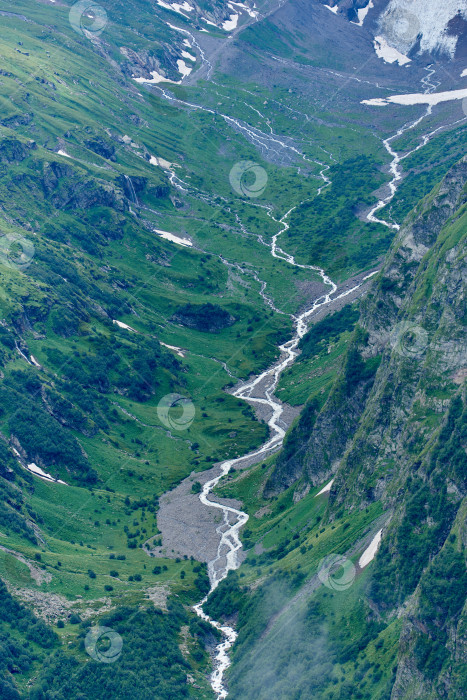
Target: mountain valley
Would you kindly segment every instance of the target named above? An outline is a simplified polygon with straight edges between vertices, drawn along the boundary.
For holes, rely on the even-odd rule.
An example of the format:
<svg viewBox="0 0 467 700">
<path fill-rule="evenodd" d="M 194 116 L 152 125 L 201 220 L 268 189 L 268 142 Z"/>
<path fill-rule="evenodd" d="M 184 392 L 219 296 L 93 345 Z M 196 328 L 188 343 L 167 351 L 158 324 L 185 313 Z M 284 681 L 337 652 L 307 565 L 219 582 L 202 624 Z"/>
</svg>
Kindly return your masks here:
<svg viewBox="0 0 467 700">
<path fill-rule="evenodd" d="M 466 503 L 467 55 L 467 8 L 461 0 L 439 3 L 403 0 L 163 1 L 18 0 L 14 5 L 0 0 L 0 163 L 0 595 L 2 599 L 0 697 L 10 700 L 179 699 L 457 700 L 466 696 Z"/>
</svg>

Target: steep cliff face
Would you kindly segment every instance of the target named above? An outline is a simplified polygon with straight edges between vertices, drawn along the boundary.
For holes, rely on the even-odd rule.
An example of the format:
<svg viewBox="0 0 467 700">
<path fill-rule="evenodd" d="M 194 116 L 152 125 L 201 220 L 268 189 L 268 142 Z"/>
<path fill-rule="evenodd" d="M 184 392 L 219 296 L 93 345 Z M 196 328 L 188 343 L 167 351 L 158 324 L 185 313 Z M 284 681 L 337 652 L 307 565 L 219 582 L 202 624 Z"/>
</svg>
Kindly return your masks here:
<svg viewBox="0 0 467 700">
<path fill-rule="evenodd" d="M 362 351 L 364 358 L 382 356 L 382 360 L 352 442 L 340 465 L 332 495 L 332 503 L 346 502 L 350 506 L 382 497 L 388 505 L 397 504 L 401 483 L 420 463 L 424 463 L 435 446 L 437 436 L 455 397 L 461 395 L 467 367 L 466 316 L 465 302 L 467 271 L 465 228 L 467 219 L 466 204 L 467 159 L 463 160 L 453 168 L 434 194 L 421 204 L 403 228 L 382 270 L 378 287 L 364 303 L 360 322 L 366 334 L 366 346 Z"/>
<path fill-rule="evenodd" d="M 466 698 L 466 682 L 467 646 L 465 600 L 467 582 L 465 559 L 461 550 L 467 543 L 467 531 L 466 526 L 467 510 L 464 498 L 464 505 L 460 508 L 451 534 L 446 543 L 426 569 L 412 598 L 408 603 L 403 627 L 399 642 L 398 668 L 390 700 L 411 700 L 415 698 L 434 700 L 438 698 Z"/>
<path fill-rule="evenodd" d="M 310 403 L 289 436 L 267 486 L 274 494 L 296 482 L 296 495 L 306 492 L 305 483 L 317 485 L 334 475 L 326 517 L 336 524 L 342 516 L 361 512 L 378 501 L 388 517 L 368 590 L 369 603 L 380 619 L 403 619 L 399 644 L 397 672 L 391 698 L 465 698 L 465 678 L 462 671 L 466 656 L 465 613 L 463 617 L 467 585 L 465 569 L 467 470 L 467 419 L 465 380 L 467 376 L 467 236 L 467 157 L 454 166 L 433 193 L 422 201 L 403 226 L 383 266 L 373 292 L 363 301 L 359 325 L 332 393 L 320 412 Z"/>
<path fill-rule="evenodd" d="M 272 495 L 302 478 L 314 486 L 321 484 L 333 476 L 349 442 L 355 433 L 371 389 L 380 359 L 378 353 L 364 361 L 362 354 L 366 341 L 366 335 L 361 329 L 356 332 L 340 375 L 323 409 L 320 412 L 316 401 L 310 401 L 301 414 L 295 429 L 290 432 L 284 443 L 284 447 L 278 459 L 276 468 L 269 479 L 266 491 L 267 495 Z"/>
<path fill-rule="evenodd" d="M 402 228 L 384 265 L 373 293 L 363 302 L 360 321 L 336 384 L 321 412 L 313 404 L 308 406 L 289 435 L 268 486 L 271 491 L 279 490 L 303 478 L 315 485 L 338 473 L 332 492 L 332 502 L 352 504 L 384 495 L 388 502 L 397 497 L 395 486 L 402 470 L 419 459 L 419 452 L 427 448 L 447 414 L 451 399 L 460 391 L 467 369 L 467 347 L 465 333 L 465 294 L 466 260 L 465 240 L 467 161 L 464 157 L 449 173 L 434 193 L 420 204 Z"/>
</svg>

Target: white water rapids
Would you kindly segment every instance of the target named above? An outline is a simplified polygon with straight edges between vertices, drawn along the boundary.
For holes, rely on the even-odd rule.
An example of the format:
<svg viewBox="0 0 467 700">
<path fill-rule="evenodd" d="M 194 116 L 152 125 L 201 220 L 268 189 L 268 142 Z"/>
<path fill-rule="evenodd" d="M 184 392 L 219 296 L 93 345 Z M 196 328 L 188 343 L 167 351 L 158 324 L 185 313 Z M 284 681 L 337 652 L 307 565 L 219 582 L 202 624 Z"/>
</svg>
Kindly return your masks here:
<svg viewBox="0 0 467 700">
<path fill-rule="evenodd" d="M 399 230 L 400 226 L 396 223 L 392 223 L 378 218 L 375 215 L 378 211 L 387 205 L 394 198 L 398 186 L 402 180 L 402 173 L 401 162 L 425 146 L 436 133 L 446 128 L 445 124 L 439 127 L 422 136 L 419 144 L 409 151 L 403 154 L 397 153 L 392 147 L 392 142 L 407 132 L 416 128 L 421 122 L 432 114 L 434 105 L 428 104 L 425 112 L 418 118 L 414 121 L 404 125 L 391 136 L 383 140 L 383 145 L 393 159 L 389 168 L 392 179 L 388 184 L 389 191 L 388 195 L 379 201 L 371 210 L 367 215 L 367 220 L 374 223 L 379 223 L 389 227 L 395 230 Z M 439 86 L 439 82 L 431 83 L 431 79 L 435 72 L 429 65 L 426 69 L 427 75 L 420 81 L 424 87 L 424 94 L 430 94 Z M 462 123 L 466 119 L 464 118 L 454 122 L 451 126 Z"/>
<path fill-rule="evenodd" d="M 223 462 L 219 467 L 219 475 L 205 483 L 199 498 L 205 506 L 216 508 L 223 513 L 223 523 L 217 528 L 220 538 L 216 557 L 207 565 L 211 587 L 208 595 L 193 608 L 202 619 L 209 622 L 222 633 L 223 639 L 217 647 L 215 659 L 215 668 L 211 678 L 211 684 L 218 700 L 228 697 L 224 681 L 225 672 L 230 664 L 228 652 L 235 642 L 237 634 L 233 628 L 211 619 L 203 610 L 203 605 L 222 580 L 226 578 L 229 571 L 237 569 L 240 565 L 238 553 L 242 546 L 238 533 L 248 520 L 247 514 L 235 508 L 211 501 L 208 496 L 223 477 L 235 466 L 252 459 L 267 455 L 282 445 L 286 430 L 279 424 L 284 407 L 274 395 L 281 373 L 293 363 L 298 354 L 297 348 L 300 340 L 305 334 L 308 328 L 308 319 L 318 309 L 357 290 L 374 272 L 363 278 L 359 284 L 334 297 L 337 287 L 321 268 L 313 266 L 298 265 L 293 257 L 277 246 L 277 238 L 289 228 L 287 219 L 292 210 L 288 211 L 280 221 L 283 229 L 273 237 L 271 252 L 274 257 L 283 259 L 293 265 L 317 271 L 325 284 L 330 287 L 328 292 L 313 302 L 311 308 L 294 318 L 294 333 L 293 338 L 280 346 L 280 359 L 261 374 L 251 379 L 234 392 L 235 396 L 254 404 L 262 404 L 270 407 L 272 414 L 268 422 L 270 437 L 259 449 L 241 457 Z M 254 390 L 261 386 L 259 393 L 265 397 L 253 396 Z"/>
</svg>

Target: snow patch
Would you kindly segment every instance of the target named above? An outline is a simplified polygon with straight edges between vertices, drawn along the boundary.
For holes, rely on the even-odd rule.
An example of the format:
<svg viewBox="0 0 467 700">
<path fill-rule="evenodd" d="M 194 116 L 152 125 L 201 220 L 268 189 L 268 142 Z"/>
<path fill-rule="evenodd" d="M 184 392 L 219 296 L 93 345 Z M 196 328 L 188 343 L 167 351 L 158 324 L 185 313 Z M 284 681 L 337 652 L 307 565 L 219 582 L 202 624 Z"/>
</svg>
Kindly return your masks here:
<svg viewBox="0 0 467 700">
<path fill-rule="evenodd" d="M 161 82 L 166 82 L 176 84 L 180 84 L 181 81 L 175 81 L 171 80 L 160 74 L 155 71 L 151 71 L 152 78 L 150 79 L 142 77 L 132 77 L 136 82 L 144 84 L 157 84 Z"/>
<path fill-rule="evenodd" d="M 183 59 L 178 59 L 177 62 L 178 69 L 181 74 L 185 77 L 189 75 L 192 71 L 193 69 L 192 67 L 187 65 Z"/>
<path fill-rule="evenodd" d="M 315 497 L 319 496 L 330 491 L 333 483 L 334 482 L 334 478 L 333 478 L 323 487 Z"/>
<path fill-rule="evenodd" d="M 67 485 L 64 481 L 57 479 L 45 472 L 39 467 L 34 463 L 29 463 L 26 468 L 32 473 L 39 477 L 51 482 Z"/>
<path fill-rule="evenodd" d="M 164 82 L 180 85 L 183 79 L 179 81 L 175 81 L 168 78 L 160 74 L 156 71 L 151 71 L 152 78 L 136 77 L 131 78 L 139 83 L 144 84 L 158 84 Z M 184 78 L 189 75 L 192 70 L 192 66 L 187 66 L 184 60 L 178 58 L 177 63 L 178 69 Z"/>
<path fill-rule="evenodd" d="M 428 52 L 442 52 L 454 58 L 458 37 L 447 32 L 448 23 L 457 16 L 467 19 L 467 8 L 465 0 L 410 0 L 390 0 L 386 9 L 382 14 L 379 21 L 380 34 L 384 36 L 390 45 L 398 49 L 401 53 L 406 54 L 420 41 L 419 53 Z"/>
<path fill-rule="evenodd" d="M 336 5 L 333 7 L 332 7 L 328 5 L 324 5 L 324 7 L 325 7 L 329 10 L 335 14 L 337 14 L 338 10 L 338 6 Z"/>
<path fill-rule="evenodd" d="M 467 69 L 464 69 L 461 74 L 461 77 L 467 77 Z"/>
<path fill-rule="evenodd" d="M 192 242 L 187 238 L 183 238 L 172 233 L 161 230 L 155 229 L 153 230 L 163 238 L 170 241 L 186 247 L 192 247 Z"/>
<path fill-rule="evenodd" d="M 113 320 L 113 323 L 117 325 L 121 328 L 125 329 L 131 332 L 137 333 L 137 331 L 135 329 L 128 325 L 122 322 L 117 320 Z"/>
<path fill-rule="evenodd" d="M 201 20 L 206 22 L 208 24 L 217 28 L 218 28 L 216 24 L 209 20 L 203 17 L 202 16 Z M 201 31 L 203 31 L 202 29 Z"/>
<path fill-rule="evenodd" d="M 233 31 L 237 27 L 239 16 L 238 14 L 231 14 L 229 20 L 227 20 L 222 24 L 222 28 L 226 31 Z"/>
<path fill-rule="evenodd" d="M 175 167 L 182 167 L 176 163 L 172 163 L 162 158 L 155 156 L 151 156 L 149 162 L 153 165 L 161 167 L 167 169 L 171 169 Z"/>
<path fill-rule="evenodd" d="M 373 271 L 364 277 L 363 276 L 362 282 L 363 282 L 369 279 L 375 275 L 378 274 L 379 270 L 375 270 Z"/>
<path fill-rule="evenodd" d="M 358 26 L 363 26 L 364 21 L 370 9 L 374 8 L 373 0 L 370 0 L 367 6 L 363 8 L 358 9 L 357 12 L 358 18 L 358 22 L 352 22 L 352 23 L 357 25 Z"/>
<path fill-rule="evenodd" d="M 57 151 L 57 154 L 62 156 L 64 157 L 71 158 L 71 156 L 63 150 L 61 149 Z"/>
<path fill-rule="evenodd" d="M 236 2 L 233 0 L 232 1 L 228 3 L 229 8 L 234 10 L 236 6 L 240 8 L 247 13 L 250 17 L 254 18 L 258 17 L 258 11 L 249 7 L 249 6 L 244 3 L 240 2 Z"/>
<path fill-rule="evenodd" d="M 196 56 L 194 56 L 188 52 L 184 50 L 181 53 L 183 58 L 185 58 L 192 61 L 196 61 Z"/>
<path fill-rule="evenodd" d="M 168 22 L 166 22 L 167 26 L 173 29 L 182 33 L 188 33 L 187 30 L 185 30 L 181 28 L 171 24 Z M 186 41 L 185 39 L 184 41 Z"/>
<path fill-rule="evenodd" d="M 420 104 L 436 105 L 445 102 L 455 100 L 461 100 L 467 97 L 467 88 L 457 90 L 426 94 L 422 93 L 408 94 L 391 96 L 386 98 L 375 98 L 368 100 L 363 100 L 361 104 L 366 104 L 372 106 L 385 106 L 391 103 L 409 106 Z"/>
<path fill-rule="evenodd" d="M 161 341 L 159 341 L 161 345 L 176 352 L 177 355 L 183 358 L 185 355 L 181 348 L 167 344 Z"/>
<path fill-rule="evenodd" d="M 32 363 L 32 364 L 38 368 L 42 369 L 42 367 L 37 361 L 31 353 L 30 359 Z"/>
<path fill-rule="evenodd" d="M 166 9 L 174 11 L 180 14 L 185 17 L 187 16 L 183 12 L 189 12 L 193 11 L 193 7 L 186 2 L 186 1 L 181 4 L 177 3 L 170 4 L 165 2 L 162 0 L 156 0 L 158 5 Z"/>
<path fill-rule="evenodd" d="M 383 36 L 377 36 L 374 40 L 374 45 L 375 51 L 378 57 L 383 59 L 387 63 L 391 64 L 397 62 L 401 66 L 406 64 L 412 61 L 407 56 L 401 53 L 396 49 L 390 46 Z"/>
<path fill-rule="evenodd" d="M 358 564 L 361 569 L 368 565 L 374 558 L 378 549 L 382 536 L 382 529 L 377 532 L 370 544 L 360 557 Z"/>
</svg>

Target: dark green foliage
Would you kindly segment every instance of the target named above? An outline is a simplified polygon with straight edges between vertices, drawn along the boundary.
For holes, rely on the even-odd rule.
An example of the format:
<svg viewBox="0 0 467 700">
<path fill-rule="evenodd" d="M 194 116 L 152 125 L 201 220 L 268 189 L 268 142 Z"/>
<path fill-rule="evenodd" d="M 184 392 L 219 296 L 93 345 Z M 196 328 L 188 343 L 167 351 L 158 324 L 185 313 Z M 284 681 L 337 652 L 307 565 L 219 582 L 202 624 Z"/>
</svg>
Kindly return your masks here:
<svg viewBox="0 0 467 700">
<path fill-rule="evenodd" d="M 208 303 L 202 305 L 188 304 L 178 308 L 172 319 L 185 326 L 204 332 L 214 333 L 234 324 L 236 319 L 224 309 L 216 304 Z"/>
<path fill-rule="evenodd" d="M 58 652 L 47 661 L 35 688 L 31 691 L 30 700 L 42 700 L 46 697 L 52 697 L 58 700 L 99 700 L 103 697 L 125 700 L 131 697 L 135 700 L 146 700 L 151 697 L 161 700 L 172 700 L 189 696 L 187 672 L 191 669 L 178 647 L 180 626 L 190 623 L 187 614 L 180 603 L 169 602 L 169 614 L 151 607 L 143 609 L 135 608 L 119 608 L 98 622 L 102 625 L 111 628 L 121 637 L 123 644 L 121 654 L 114 663 L 100 663 L 89 657 L 85 664 L 72 653 Z M 84 639 L 90 623 L 84 623 L 81 635 L 80 647 L 84 653 Z"/>
<path fill-rule="evenodd" d="M 201 493 L 202 489 L 202 486 L 200 482 L 198 481 L 196 481 L 192 484 L 191 491 L 193 494 L 197 494 Z"/>
<path fill-rule="evenodd" d="M 95 483 L 97 479 L 97 474 L 91 467 L 76 439 L 50 416 L 39 408 L 25 407 L 12 415 L 9 421 L 10 432 L 15 435 L 32 460 L 37 459 L 49 467 L 54 466 L 65 468 L 71 473 L 87 483 Z"/>
<path fill-rule="evenodd" d="M 169 353 L 163 352 L 157 340 L 151 339 L 142 339 L 136 344 L 115 340 L 112 342 L 101 336 L 94 346 L 94 353 L 75 353 L 70 359 L 55 351 L 51 357 L 68 381 L 65 388 L 72 393 L 72 399 L 86 410 L 85 396 L 78 396 L 84 391 L 91 403 L 96 391 L 102 394 L 110 393 L 114 386 L 126 394 L 133 400 L 146 401 L 154 394 L 155 389 L 159 384 L 160 373 L 166 371 L 169 379 L 173 381 L 171 374 L 179 371 L 181 363 Z"/>
<path fill-rule="evenodd" d="M 17 473 L 19 473 L 19 468 L 17 463 L 12 454 L 3 441 L 0 441 L 0 477 L 9 481 L 14 481 Z"/>
<path fill-rule="evenodd" d="M 430 565 L 421 582 L 421 591 L 418 612 L 418 617 L 422 626 L 417 628 L 414 651 L 414 655 L 417 666 L 431 681 L 438 677 L 444 662 L 449 656 L 449 652 L 446 646 L 448 639 L 448 630 L 456 625 L 467 596 L 467 576 L 465 558 L 460 552 L 456 551 L 450 546 L 445 546 Z"/>
<path fill-rule="evenodd" d="M 466 451 L 467 441 L 467 411 L 463 403 L 461 396 L 457 396 L 452 400 L 446 422 L 441 431 L 438 442 L 438 448 L 434 453 L 431 460 L 430 469 L 440 468 L 445 473 L 450 473 L 451 477 L 464 491 L 467 487 L 467 455 Z"/>
<path fill-rule="evenodd" d="M 85 434 L 92 434 L 96 432 L 97 426 L 89 420 L 87 418 L 82 411 L 77 408 L 67 399 L 55 392 L 47 391 L 47 399 L 54 416 L 59 417 L 61 423 L 72 429 L 79 431 Z"/>
<path fill-rule="evenodd" d="M 312 399 L 307 402 L 300 416 L 299 422 L 296 428 L 288 432 L 285 438 L 282 451 L 279 460 L 280 464 L 285 463 L 296 455 L 298 451 L 306 451 L 306 443 L 305 441 L 310 434 L 317 417 L 320 407 L 317 399 Z"/>
<path fill-rule="evenodd" d="M 64 337 L 69 337 L 73 335 L 77 332 L 80 320 L 71 310 L 64 308 L 54 311 L 50 314 L 52 329 L 57 335 Z"/>
<path fill-rule="evenodd" d="M 321 196 L 305 202 L 299 207 L 293 217 L 291 229 L 288 233 L 292 243 L 300 247 L 300 253 L 307 255 L 309 264 L 316 264 L 320 261 L 333 274 L 350 265 L 360 270 L 375 260 L 386 251 L 392 235 L 380 225 L 361 222 L 355 214 L 358 209 L 371 204 L 375 200 L 370 193 L 375 190 L 382 181 L 378 163 L 367 156 L 361 155 L 332 166 L 328 172 L 332 184 L 322 192 Z M 354 241 L 359 239 L 359 245 L 349 247 L 349 237 Z M 312 237 L 302 237 L 305 230 L 314 232 Z"/>
<path fill-rule="evenodd" d="M 464 129 L 446 131 L 431 141 L 428 147 L 423 149 L 423 154 L 417 151 L 405 161 L 404 168 L 407 174 L 403 181 L 398 188 L 397 198 L 390 206 L 391 214 L 396 221 L 402 221 L 415 205 L 429 193 L 459 159 L 459 149 L 465 149 L 467 141 L 467 135 Z"/>
<path fill-rule="evenodd" d="M 36 545 L 36 538 L 33 530 L 26 524 L 30 517 L 24 510 L 24 506 L 22 494 L 18 490 L 14 489 L 0 478 L 0 530 L 7 533 L 20 535 L 32 543 Z"/>
<path fill-rule="evenodd" d="M 204 564 L 200 566 L 197 578 L 195 580 L 195 585 L 200 594 L 201 598 L 205 596 L 209 592 L 210 588 L 210 584 L 207 569 L 207 565 Z"/>
<path fill-rule="evenodd" d="M 238 574 L 232 570 L 228 575 L 218 586 L 213 593 L 209 596 L 208 600 L 203 606 L 206 613 L 215 620 L 221 620 L 230 617 L 239 611 L 245 591 L 239 585 Z"/>
<path fill-rule="evenodd" d="M 467 594 L 467 575 L 464 556 L 449 545 L 442 549 L 438 556 L 434 559 L 421 581 L 420 614 L 421 618 L 428 621 L 429 627 L 431 632 L 442 630 L 449 620 L 456 619 L 463 608 Z"/>
<path fill-rule="evenodd" d="M 402 520 L 391 537 L 383 542 L 378 553 L 378 566 L 374 568 L 372 594 L 383 607 L 390 607 L 401 602 L 414 591 L 430 555 L 438 551 L 447 535 L 456 510 L 449 502 L 445 483 L 438 480 L 435 487 L 431 487 L 416 479 L 411 487 L 412 495 L 408 500 Z M 436 525 L 430 527 L 428 518 L 432 519 Z"/>
<path fill-rule="evenodd" d="M 16 689 L 8 682 L 0 677 L 0 697 L 4 700 L 20 700 L 20 696 Z M 10 652 L 12 652 L 14 648 L 12 649 L 10 644 Z"/>
<path fill-rule="evenodd" d="M 446 421 L 440 432 L 435 448 L 431 454 L 428 466 L 429 482 L 423 481 L 417 476 L 408 479 L 407 484 L 410 495 L 407 499 L 404 513 L 398 526 L 382 544 L 378 554 L 378 564 L 373 573 L 372 595 L 384 608 L 401 603 L 405 597 L 413 592 L 430 557 L 438 552 L 447 538 L 458 507 L 450 498 L 447 491 L 446 478 L 448 474 L 464 489 L 466 469 L 465 441 L 466 437 L 465 410 L 461 397 L 454 397 Z"/>
<path fill-rule="evenodd" d="M 361 383 L 373 379 L 379 366 L 381 359 L 380 355 L 365 362 L 357 348 L 353 347 L 348 353 L 344 373 L 344 392 L 349 397 Z"/>
<path fill-rule="evenodd" d="M 29 460 L 41 462 L 47 467 L 56 467 L 66 470 L 80 481 L 87 483 L 95 483 L 97 479 L 97 474 L 91 467 L 88 460 L 74 435 L 65 429 L 57 420 L 43 409 L 41 394 L 41 383 L 32 371 L 21 372 L 12 372 L 0 388 L 0 405 L 8 406 L 12 412 L 9 418 L 8 423 L 11 434 L 18 439 L 21 445 L 26 452 Z"/>
<path fill-rule="evenodd" d="M 4 583 L 0 579 L 0 698 L 10 700 L 19 700 L 20 696 L 15 687 L 14 676 L 19 673 L 27 673 L 31 671 L 34 663 L 40 659 L 44 659 L 44 654 L 49 654 L 53 648 L 58 646 L 58 636 L 41 620 L 37 619 L 33 613 L 14 599 L 7 589 Z M 18 632 L 23 639 L 18 639 Z"/>
<path fill-rule="evenodd" d="M 8 329 L 3 326 L 0 326 L 0 343 L 6 348 L 10 350 L 15 347 L 14 337 L 12 333 Z"/>
<path fill-rule="evenodd" d="M 449 655 L 449 652 L 443 644 L 436 640 L 432 639 L 426 634 L 418 633 L 414 649 L 414 658 L 418 669 L 423 672 L 425 676 L 432 680 L 437 678 L 444 662 Z"/>
<path fill-rule="evenodd" d="M 5 444 L 0 441 L 0 530 L 5 533 L 14 534 L 18 534 L 35 544 L 36 538 L 33 531 L 27 524 L 27 520 L 30 519 L 30 515 L 25 509 L 24 498 L 21 490 L 17 488 L 13 488 L 10 482 L 14 482 L 20 476 L 28 485 L 32 479 L 28 472 L 21 468 Z"/>
<path fill-rule="evenodd" d="M 365 649 L 372 640 L 376 639 L 380 631 L 384 629 L 384 625 L 374 619 L 368 606 L 360 599 L 345 615 L 340 622 L 338 630 L 334 628 L 330 636 L 330 641 L 336 661 L 341 664 L 347 663 L 349 661 L 355 661 L 359 653 Z M 354 633 L 358 629 L 358 634 Z"/>
<path fill-rule="evenodd" d="M 299 344 L 301 352 L 299 360 L 300 361 L 316 355 L 328 346 L 325 344 L 335 341 L 342 333 L 352 331 L 354 328 L 359 316 L 359 311 L 353 304 L 345 307 L 341 310 L 325 318 L 312 326 L 308 332 L 302 339 Z"/>
<path fill-rule="evenodd" d="M 50 649 L 56 646 L 58 639 L 55 633 L 24 606 L 17 602 L 8 591 L 4 583 L 0 579 L 0 608 L 2 611 L 2 622 L 6 622 L 14 629 L 21 630 L 27 639 L 35 643 L 45 649 Z"/>
</svg>

